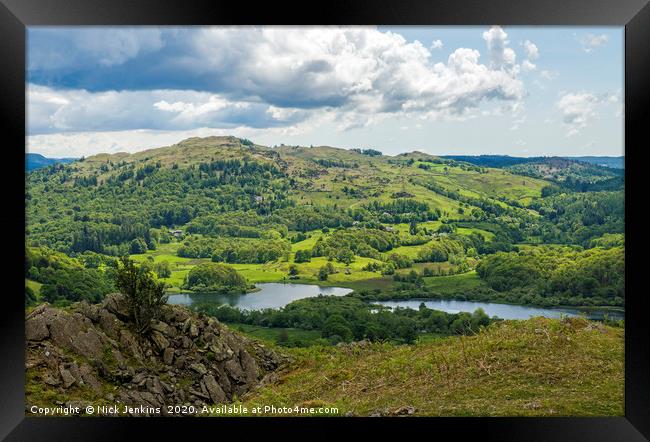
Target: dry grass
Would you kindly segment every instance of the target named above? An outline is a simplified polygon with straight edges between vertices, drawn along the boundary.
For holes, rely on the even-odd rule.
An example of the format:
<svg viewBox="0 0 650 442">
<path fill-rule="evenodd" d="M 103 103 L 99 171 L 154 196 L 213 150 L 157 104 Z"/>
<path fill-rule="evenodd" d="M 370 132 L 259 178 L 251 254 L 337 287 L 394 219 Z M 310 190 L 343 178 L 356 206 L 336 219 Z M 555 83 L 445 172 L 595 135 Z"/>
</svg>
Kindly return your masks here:
<svg viewBox="0 0 650 442">
<path fill-rule="evenodd" d="M 368 346 L 320 347 L 292 350 L 297 361 L 292 371 L 283 375 L 277 383 L 263 388 L 244 400 L 247 406 L 271 405 L 292 407 L 315 403 L 337 407 L 340 414 L 370 415 L 374 413 L 389 414 L 403 407 L 414 407 L 416 415 L 437 416 L 623 416 L 624 368 L 624 349 L 623 330 L 604 326 L 578 318 L 555 320 L 540 317 L 524 321 L 506 321 L 492 326 L 475 336 L 442 338 L 410 346 L 395 346 L 388 344 L 373 344 Z"/>
</svg>

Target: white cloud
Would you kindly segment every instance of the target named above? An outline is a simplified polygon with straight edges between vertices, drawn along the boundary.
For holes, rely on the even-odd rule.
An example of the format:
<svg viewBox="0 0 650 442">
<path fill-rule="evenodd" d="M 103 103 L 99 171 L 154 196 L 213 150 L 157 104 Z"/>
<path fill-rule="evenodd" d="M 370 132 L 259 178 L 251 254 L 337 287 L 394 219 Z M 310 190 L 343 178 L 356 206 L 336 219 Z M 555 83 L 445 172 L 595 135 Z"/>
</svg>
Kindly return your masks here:
<svg viewBox="0 0 650 442">
<path fill-rule="evenodd" d="M 524 97 L 524 84 L 518 77 L 519 70 L 513 49 L 507 47 L 506 32 L 495 26 L 484 33 L 490 55 L 491 65 L 481 64 L 479 50 L 460 47 L 450 54 L 446 63 L 432 63 L 430 51 L 417 41 L 409 43 L 401 35 L 372 28 L 329 27 L 325 28 L 288 27 L 234 28 L 199 28 L 190 38 L 179 39 L 188 44 L 187 53 L 169 62 L 178 76 L 197 75 L 220 92 L 157 89 L 153 90 L 88 92 L 82 89 L 59 90 L 42 86 L 28 85 L 29 129 L 30 134 L 60 131 L 97 131 L 131 129 L 188 129 L 194 127 L 291 127 L 300 122 L 332 112 L 338 114 L 331 118 L 343 130 L 378 122 L 390 114 L 419 114 L 431 118 L 457 118 L 488 102 L 517 102 Z M 119 60 L 122 54 L 133 54 L 135 45 L 126 38 L 111 60 Z"/>
<path fill-rule="evenodd" d="M 537 66 L 528 60 L 524 60 L 522 63 L 521 68 L 522 66 L 522 71 L 526 72 L 535 70 Z"/>
<path fill-rule="evenodd" d="M 144 27 L 112 27 L 108 28 L 100 27 L 88 27 L 86 28 L 71 29 L 45 28 L 41 29 L 35 28 L 36 35 L 31 30 L 28 39 L 29 46 L 28 59 L 28 65 L 30 70 L 38 69 L 79 68 L 90 65 L 97 65 L 101 67 L 118 66 L 141 55 L 157 51 L 164 47 L 163 32 L 162 28 Z"/>
<path fill-rule="evenodd" d="M 282 127 L 261 129 L 240 126 L 224 129 L 220 129 L 201 127 L 189 130 L 137 130 L 115 131 L 67 132 L 32 135 L 27 137 L 27 151 L 39 153 L 51 158 L 88 156 L 100 153 L 135 152 L 158 147 L 171 145 L 188 138 L 193 137 L 223 136 L 230 135 L 257 141 L 265 138 L 284 139 L 301 133 L 301 127 L 289 128 Z"/>
<path fill-rule="evenodd" d="M 431 50 L 434 50 L 443 48 L 443 42 L 439 39 L 437 39 L 433 41 L 430 47 Z"/>
<path fill-rule="evenodd" d="M 270 127 L 292 125 L 307 118 L 307 114 L 302 110 L 285 108 L 281 109 L 259 102 L 232 101 L 219 95 L 203 92 L 180 90 L 154 90 L 93 92 L 77 89 L 53 89 L 46 86 L 28 85 L 27 104 L 28 127 L 30 134 L 60 132 L 103 131 L 132 129 L 181 130 L 203 127 L 223 128 L 240 126 L 259 127 Z"/>
<path fill-rule="evenodd" d="M 529 60 L 534 60 L 538 58 L 539 56 L 539 51 L 537 46 L 533 43 L 528 40 L 525 40 L 522 44 L 524 48 L 526 55 Z"/>
<path fill-rule="evenodd" d="M 566 135 L 569 137 L 579 134 L 593 120 L 599 117 L 599 107 L 604 106 L 618 106 L 620 101 L 620 96 L 617 94 L 596 94 L 588 92 L 574 92 L 563 94 L 557 103 L 562 115 L 562 121 L 567 130 Z"/>
<path fill-rule="evenodd" d="M 607 43 L 609 39 L 607 35 L 603 34 L 599 35 L 587 34 L 580 39 L 580 43 L 584 52 L 589 53 L 593 52 L 597 48 Z"/>
<path fill-rule="evenodd" d="M 516 56 L 515 51 L 508 47 L 507 33 L 500 26 L 492 26 L 489 30 L 484 32 L 482 35 L 487 44 L 488 50 L 493 68 L 500 69 L 511 70 L 515 68 Z"/>
<path fill-rule="evenodd" d="M 546 80 L 553 80 L 559 76 L 559 72 L 554 70 L 550 71 L 551 70 L 543 70 L 539 73 L 540 77 Z"/>
</svg>

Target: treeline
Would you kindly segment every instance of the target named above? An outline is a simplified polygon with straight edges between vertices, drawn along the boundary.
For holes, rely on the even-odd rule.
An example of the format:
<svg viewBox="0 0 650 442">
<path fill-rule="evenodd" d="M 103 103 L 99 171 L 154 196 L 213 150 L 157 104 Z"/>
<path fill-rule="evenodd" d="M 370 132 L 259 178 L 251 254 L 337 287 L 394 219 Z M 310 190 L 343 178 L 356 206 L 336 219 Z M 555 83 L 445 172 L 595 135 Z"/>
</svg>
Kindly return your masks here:
<svg viewBox="0 0 650 442">
<path fill-rule="evenodd" d="M 324 167 L 329 168 L 333 167 L 346 168 L 358 168 L 359 164 L 356 162 L 350 162 L 342 160 L 322 159 L 315 159 L 314 162 Z"/>
<path fill-rule="evenodd" d="M 252 211 L 261 216 L 268 216 L 276 210 L 292 206 L 296 203 L 287 198 L 290 186 L 286 175 L 272 164 L 245 160 L 219 160 L 193 165 L 186 168 L 161 168 L 159 164 L 133 163 L 103 164 L 105 170 L 96 171 L 111 174 L 106 178 L 102 174 L 97 186 L 74 185 L 70 182 L 72 174 L 79 166 L 75 164 L 41 169 L 32 172 L 27 176 L 26 213 L 28 222 L 27 235 L 33 244 L 46 246 L 68 253 L 82 252 L 86 250 L 117 255 L 129 250 L 133 240 L 140 239 L 150 248 L 156 247 L 149 237 L 150 229 L 183 225 L 197 218 L 212 214 L 220 214 L 236 211 Z M 234 232 L 229 226 L 231 235 L 247 235 L 248 231 Z M 84 181 L 91 179 L 84 175 Z"/>
<path fill-rule="evenodd" d="M 463 258 L 466 256 L 475 257 L 480 254 L 482 255 L 495 253 L 498 251 L 511 251 L 518 248 L 507 241 L 502 240 L 496 241 L 486 241 L 482 234 L 473 233 L 469 235 L 451 234 L 447 236 L 437 238 L 429 243 L 417 253 L 416 262 L 437 262 L 454 261 L 455 258 Z"/>
<path fill-rule="evenodd" d="M 529 230 L 530 236 L 539 236 L 544 243 L 578 244 L 587 247 L 590 241 L 605 234 L 624 233 L 625 221 L 624 192 L 612 192 L 565 193 L 533 201 L 530 207 L 538 211 L 544 218 Z"/>
<path fill-rule="evenodd" d="M 323 240 L 321 236 L 317 241 L 311 251 L 313 257 L 325 256 L 329 258 L 337 258 L 341 256 L 358 256 L 381 259 L 381 253 L 386 252 L 400 245 L 400 238 L 397 234 L 377 229 L 355 228 L 353 229 L 347 229 L 335 230 L 330 236 Z M 343 259 L 338 260 L 345 262 Z"/>
<path fill-rule="evenodd" d="M 61 305 L 84 300 L 90 303 L 95 303 L 101 301 L 105 295 L 115 290 L 114 283 L 114 267 L 108 267 L 104 270 L 96 269 L 96 264 L 90 263 L 85 266 L 79 260 L 68 257 L 61 253 L 45 248 L 37 248 L 27 247 L 25 258 L 25 277 L 43 284 L 40 290 L 41 300 L 54 304 Z M 33 303 L 37 300 L 32 292 L 30 302 Z M 116 264 L 112 261 L 106 261 L 105 264 Z"/>
<path fill-rule="evenodd" d="M 240 263 L 265 263 L 275 261 L 279 259 L 288 259 L 291 247 L 287 240 L 273 239 L 264 240 L 220 238 L 203 237 L 193 238 L 185 240 L 178 250 L 177 255 L 181 257 L 192 258 L 211 258 L 213 262 Z"/>
<path fill-rule="evenodd" d="M 366 149 L 354 148 L 350 150 L 367 156 L 381 156 L 383 155 L 381 151 L 376 150 L 372 149 Z"/>
<path fill-rule="evenodd" d="M 363 208 L 376 216 L 381 223 L 407 223 L 413 221 L 424 222 L 422 221 L 438 220 L 442 214 L 438 208 L 432 210 L 426 202 L 421 202 L 408 198 L 400 198 L 393 201 L 385 202 L 377 201 L 373 201 L 364 205 Z"/>
<path fill-rule="evenodd" d="M 226 294 L 237 294 L 246 293 L 248 286 L 246 279 L 230 266 L 216 263 L 204 263 L 196 266 L 191 269 L 185 279 L 181 287 L 182 289 L 200 292 L 210 292 Z"/>
<path fill-rule="evenodd" d="M 541 246 L 514 253 L 498 253 L 484 258 L 476 268 L 477 273 L 488 286 L 498 292 L 518 291 L 522 293 L 528 292 L 546 298 L 550 298 L 571 305 L 611 305 L 624 306 L 625 286 L 624 248 L 619 246 L 605 249 L 599 247 L 586 250 L 578 250 L 567 248 Z"/>
<path fill-rule="evenodd" d="M 195 308 L 224 322 L 249 324 L 266 327 L 296 328 L 306 330 L 317 330 L 331 343 L 346 342 L 363 340 L 376 341 L 397 341 L 405 343 L 414 343 L 420 333 L 433 333 L 442 335 L 461 334 L 473 334 L 479 331 L 480 327 L 489 325 L 492 320 L 480 309 L 472 314 L 468 313 L 451 314 L 426 308 L 422 304 L 418 310 L 399 308 L 392 310 L 382 306 L 369 304 L 356 297 L 350 296 L 337 297 L 320 295 L 316 297 L 302 299 L 290 303 L 280 309 L 267 309 L 259 311 L 241 310 L 225 305 L 198 304 Z"/>
<path fill-rule="evenodd" d="M 254 210 L 236 211 L 224 213 L 204 215 L 196 218 L 189 222 L 186 226 L 187 233 L 196 233 L 205 235 L 247 238 L 271 238 L 276 236 L 285 237 L 288 235 L 288 229 L 285 224 L 277 222 L 270 222 L 269 217 L 260 215 Z M 273 220 L 278 221 L 277 217 Z"/>
</svg>

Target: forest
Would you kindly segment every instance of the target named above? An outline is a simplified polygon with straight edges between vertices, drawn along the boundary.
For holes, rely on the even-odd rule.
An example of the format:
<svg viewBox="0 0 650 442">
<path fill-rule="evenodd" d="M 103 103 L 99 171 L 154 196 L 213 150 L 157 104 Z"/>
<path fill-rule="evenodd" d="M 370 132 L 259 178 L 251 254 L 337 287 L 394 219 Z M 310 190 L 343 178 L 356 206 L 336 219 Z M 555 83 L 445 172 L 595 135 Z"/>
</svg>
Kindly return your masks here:
<svg viewBox="0 0 650 442">
<path fill-rule="evenodd" d="M 373 149 L 285 146 L 270 148 L 232 137 L 210 137 L 134 154 L 100 155 L 40 168 L 26 173 L 26 305 L 45 301 L 60 305 L 84 300 L 95 303 L 113 290 L 118 257 L 129 256 L 156 275 L 173 292 L 247 293 L 257 282 L 291 282 L 351 287 L 355 292 L 340 299 L 316 298 L 297 301 L 278 311 L 245 312 L 226 307 L 200 307 L 226 321 L 269 327 L 291 327 L 319 331 L 328 342 L 365 338 L 412 342 L 412 333 L 463 333 L 487 322 L 421 309 L 417 311 L 375 311 L 371 301 L 394 299 L 460 299 L 544 306 L 624 306 L 624 187 L 622 170 L 567 159 L 537 158 L 516 163 L 487 157 L 478 164 L 414 152 L 388 157 Z M 327 314 L 336 318 L 326 325 Z"/>
</svg>

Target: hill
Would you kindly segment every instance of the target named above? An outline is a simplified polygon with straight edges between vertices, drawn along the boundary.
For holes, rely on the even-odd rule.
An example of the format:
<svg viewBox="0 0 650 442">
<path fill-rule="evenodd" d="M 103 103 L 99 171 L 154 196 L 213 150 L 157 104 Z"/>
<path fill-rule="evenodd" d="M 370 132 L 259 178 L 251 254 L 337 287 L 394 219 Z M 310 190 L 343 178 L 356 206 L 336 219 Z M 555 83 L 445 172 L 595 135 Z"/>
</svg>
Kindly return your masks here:
<svg viewBox="0 0 650 442">
<path fill-rule="evenodd" d="M 446 155 L 441 157 L 443 158 L 475 164 L 479 166 L 500 168 L 520 164 L 542 160 L 542 157 L 517 157 L 505 155 Z"/>
<path fill-rule="evenodd" d="M 624 233 L 623 178 L 620 171 L 557 158 L 500 169 L 480 166 L 417 152 L 388 156 L 371 149 L 344 149 L 327 146 L 281 146 L 272 148 L 234 137 L 190 138 L 174 145 L 135 153 L 99 154 L 68 164 L 57 164 L 31 172 L 27 177 L 27 244 L 35 248 L 47 248 L 78 259 L 79 271 L 48 266 L 46 260 L 35 259 L 25 268 L 28 279 L 42 285 L 37 292 L 50 302 L 99 299 L 111 290 L 104 276 L 115 267 L 115 257 L 127 254 L 150 266 L 178 292 L 194 266 L 212 261 L 230 264 L 250 283 L 291 280 L 389 292 L 404 297 L 457 296 L 462 290 L 433 289 L 429 281 L 440 276 L 469 274 L 483 257 L 500 252 L 516 253 L 523 244 L 560 244 L 590 248 L 604 235 Z M 549 291 L 549 299 L 571 299 L 571 305 L 594 304 L 583 293 L 570 290 L 559 297 Z M 498 298 L 475 277 L 471 297 Z M 532 303 L 534 298 L 523 292 L 501 294 L 513 302 Z M 607 285 L 607 280 L 584 281 L 583 287 Z M 604 298 L 608 304 L 622 305 L 612 292 Z"/>
<path fill-rule="evenodd" d="M 26 153 L 25 159 L 26 159 L 25 163 L 26 171 L 30 171 L 55 164 L 60 163 L 70 163 L 77 160 L 74 158 L 48 158 L 40 154 L 34 153 Z"/>
<path fill-rule="evenodd" d="M 566 158 L 598 165 L 617 169 L 625 169 L 625 157 L 623 156 L 616 157 L 602 156 L 581 156 L 579 157 L 566 157 Z"/>
<path fill-rule="evenodd" d="M 323 222 L 296 217 L 293 207 L 306 206 L 312 213 L 326 206 L 338 213 L 323 220 L 330 228 L 345 224 L 349 218 L 348 209 L 361 211 L 376 201 L 378 213 L 409 213 L 411 208 L 392 209 L 388 206 L 399 199 L 411 199 L 425 205 L 428 212 L 426 219 L 466 220 L 473 209 L 485 210 L 486 205 L 503 207 L 515 212 L 529 204 L 547 183 L 538 179 L 521 177 L 498 169 L 482 168 L 415 153 L 394 157 L 365 155 L 356 151 L 329 147 L 279 147 L 275 149 L 246 143 L 233 137 L 190 138 L 176 145 L 131 154 L 95 155 L 68 165 L 57 164 L 54 168 L 39 170 L 29 176 L 28 203 L 29 237 L 60 250 L 106 252 L 106 246 L 119 244 L 144 235 L 139 227 L 179 226 L 216 212 L 252 210 L 263 216 L 275 213 L 278 223 L 287 225 L 289 230 L 310 230 L 323 227 Z M 132 226 L 128 232 L 118 226 L 127 218 Z M 98 228 L 101 223 L 103 233 L 92 234 L 88 227 Z M 94 238 L 76 238 L 85 232 Z"/>
<path fill-rule="evenodd" d="M 247 394 L 241 401 L 249 407 L 272 403 L 279 407 L 325 407 L 338 409 L 340 414 L 364 416 L 417 415 L 428 416 L 623 416 L 624 372 L 624 331 L 577 318 L 560 320 L 533 318 L 526 321 L 507 321 L 491 325 L 474 336 L 436 339 L 412 345 L 371 344 L 366 342 L 293 350 L 296 360 L 291 369 L 279 375 L 278 382 Z"/>
<path fill-rule="evenodd" d="M 534 162 L 541 162 L 550 157 L 517 157 L 505 155 L 446 155 L 440 157 L 443 158 L 465 162 L 481 166 L 501 168 L 511 166 L 518 164 L 522 164 Z M 617 169 L 624 169 L 624 156 L 615 157 L 603 156 L 576 156 L 574 157 L 560 157 L 560 158 L 612 168 Z"/>
</svg>

